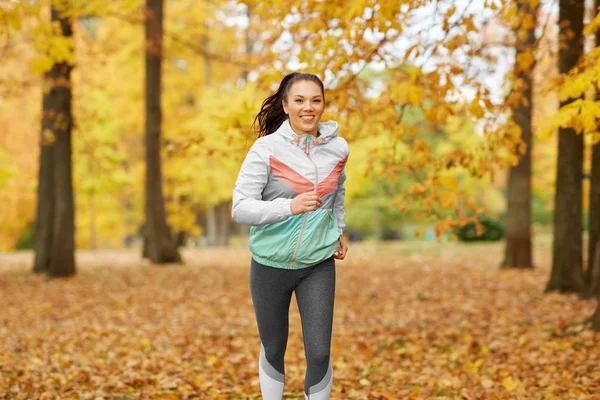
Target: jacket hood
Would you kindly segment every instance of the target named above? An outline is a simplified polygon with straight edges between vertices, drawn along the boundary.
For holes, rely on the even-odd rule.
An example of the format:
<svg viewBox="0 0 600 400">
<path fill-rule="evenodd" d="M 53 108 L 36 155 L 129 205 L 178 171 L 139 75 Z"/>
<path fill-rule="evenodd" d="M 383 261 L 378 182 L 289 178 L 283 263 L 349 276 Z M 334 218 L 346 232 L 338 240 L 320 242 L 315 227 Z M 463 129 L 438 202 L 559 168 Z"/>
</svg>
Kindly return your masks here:
<svg viewBox="0 0 600 400">
<path fill-rule="evenodd" d="M 282 136 L 291 143 L 298 146 L 303 145 L 308 141 L 308 143 L 318 146 L 326 143 L 338 136 L 338 122 L 331 120 L 323 122 L 319 122 L 318 127 L 318 137 L 315 137 L 309 134 L 298 135 L 292 130 L 289 119 L 286 119 L 278 129 L 274 133 L 278 134 Z"/>
</svg>

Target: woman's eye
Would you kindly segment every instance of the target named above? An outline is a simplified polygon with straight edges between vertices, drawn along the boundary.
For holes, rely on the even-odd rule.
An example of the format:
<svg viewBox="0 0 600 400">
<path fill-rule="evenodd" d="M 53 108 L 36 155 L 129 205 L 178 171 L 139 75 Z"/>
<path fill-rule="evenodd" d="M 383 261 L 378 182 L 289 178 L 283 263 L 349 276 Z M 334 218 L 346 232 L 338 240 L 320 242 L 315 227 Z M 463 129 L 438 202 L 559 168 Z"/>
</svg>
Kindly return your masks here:
<svg viewBox="0 0 600 400">
<path fill-rule="evenodd" d="M 316 103 L 320 103 L 322 101 L 320 100 L 315 100 Z"/>
<path fill-rule="evenodd" d="M 298 103 L 302 102 L 302 100 L 298 99 L 295 101 Z"/>
</svg>

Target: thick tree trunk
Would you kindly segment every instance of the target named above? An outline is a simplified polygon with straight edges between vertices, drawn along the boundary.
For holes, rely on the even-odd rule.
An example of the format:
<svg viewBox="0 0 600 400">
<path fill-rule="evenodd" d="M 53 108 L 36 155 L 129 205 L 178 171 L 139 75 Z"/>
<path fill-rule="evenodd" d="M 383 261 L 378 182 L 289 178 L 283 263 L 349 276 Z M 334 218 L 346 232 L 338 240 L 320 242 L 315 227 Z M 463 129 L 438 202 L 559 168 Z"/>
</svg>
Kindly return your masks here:
<svg viewBox="0 0 600 400">
<path fill-rule="evenodd" d="M 584 289 L 582 263 L 582 186 L 581 181 L 583 157 L 583 136 L 578 134 L 572 129 L 559 128 L 558 158 L 555 203 L 554 226 L 553 259 L 551 276 L 545 291 L 580 292 Z M 572 68 L 583 54 L 583 44 L 582 35 L 584 12 L 584 0 L 560 0 L 559 21 L 560 33 L 559 72 L 564 75 Z M 561 103 L 561 107 L 573 101 L 570 99 Z"/>
<path fill-rule="evenodd" d="M 588 266 L 584 276 L 585 285 L 587 289 L 587 295 L 600 296 L 600 281 L 597 280 L 600 278 L 600 143 L 593 146 L 591 179 L 589 199 L 589 226 L 588 249 Z"/>
<path fill-rule="evenodd" d="M 55 103 L 56 91 L 54 88 L 44 92 L 43 100 L 42 123 L 40 142 L 41 147 L 38 180 L 36 219 L 34 239 L 35 237 L 35 259 L 33 269 L 35 273 L 47 272 L 50 264 L 50 252 L 52 241 L 52 229 L 54 198 L 53 187 L 53 140 L 48 137 L 54 124 L 54 111 L 52 107 Z M 52 71 L 46 73 L 45 80 L 48 83 L 52 81 L 49 76 Z M 56 64 L 53 68 L 57 68 Z"/>
<path fill-rule="evenodd" d="M 72 180 L 72 141 L 71 137 L 73 123 L 72 118 L 72 104 L 71 75 L 72 67 L 66 63 L 58 64 L 53 84 L 57 91 L 55 108 L 56 114 L 53 131 L 56 139 L 54 143 L 53 166 L 54 201 L 52 243 L 51 258 L 48 272 L 50 277 L 67 277 L 75 274 L 75 236 L 74 203 Z M 59 21 L 64 37 L 72 37 L 72 29 L 71 22 L 60 17 L 57 11 L 52 9 L 52 21 Z"/>
<path fill-rule="evenodd" d="M 521 130 L 522 138 L 526 146 L 526 152 L 521 158 L 518 165 L 510 169 L 507 194 L 508 200 L 508 208 L 505 255 L 502 267 L 519 268 L 533 268 L 532 257 L 531 214 L 531 163 L 532 141 L 532 103 L 533 67 L 524 69 L 515 62 L 515 80 L 521 80 L 525 86 L 519 97 L 519 102 L 513 110 L 513 118 Z M 529 2 L 526 0 L 517 2 L 519 15 L 532 15 L 533 22 L 524 41 L 517 40 L 516 51 L 516 61 L 524 53 L 532 51 L 535 43 L 535 31 L 537 9 L 532 9 Z M 516 33 L 523 28 L 518 26 Z"/>
<path fill-rule="evenodd" d="M 45 86 L 43 105 L 42 128 L 40 164 L 36 229 L 36 257 L 34 265 L 34 272 L 47 271 L 50 277 L 67 277 L 75 274 L 75 248 L 74 203 L 72 185 L 71 141 L 72 121 L 72 102 L 71 77 L 72 66 L 66 63 L 54 64 L 50 71 L 45 74 Z M 63 37 L 72 37 L 72 26 L 69 20 L 62 17 L 57 9 L 51 8 L 51 19 L 60 25 Z"/>
<path fill-rule="evenodd" d="M 600 296 L 600 282 L 593 281 L 593 276 L 600 276 L 600 271 L 596 271 L 595 268 L 600 268 L 600 262 L 596 263 L 597 257 L 600 257 L 600 195 L 600 142 L 592 146 L 591 172 L 589 200 L 588 257 L 588 266 L 584 276 L 585 285 L 588 289 L 588 295 Z M 596 46 L 600 46 L 600 31 L 595 32 L 595 40 Z M 595 0 L 596 15 L 598 12 L 598 7 L 600 7 L 600 0 Z M 600 95 L 598 87 L 597 90 L 596 99 L 600 101 Z"/>
<path fill-rule="evenodd" d="M 162 181 L 160 147 L 161 125 L 162 120 L 161 103 L 161 69 L 163 26 L 163 0 L 146 0 L 146 55 L 145 59 L 146 69 L 146 174 L 146 223 L 147 255 L 153 263 L 181 262 L 181 259 L 176 246 L 170 235 L 170 230 L 166 221 L 166 214 L 162 189 Z"/>
</svg>

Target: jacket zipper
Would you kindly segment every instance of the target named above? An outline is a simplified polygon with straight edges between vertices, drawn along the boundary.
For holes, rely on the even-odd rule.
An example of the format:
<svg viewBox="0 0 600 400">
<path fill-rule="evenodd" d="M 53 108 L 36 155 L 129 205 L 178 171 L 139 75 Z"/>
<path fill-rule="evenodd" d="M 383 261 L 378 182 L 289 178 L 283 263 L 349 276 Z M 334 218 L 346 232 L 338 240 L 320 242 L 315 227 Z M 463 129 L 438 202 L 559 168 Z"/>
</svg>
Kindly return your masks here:
<svg viewBox="0 0 600 400">
<path fill-rule="evenodd" d="M 310 138 L 307 138 L 305 146 L 304 152 L 310 161 L 313 165 L 315 169 L 315 177 L 314 190 L 317 191 L 318 185 L 318 167 L 311 158 L 309 152 Z M 290 269 L 294 269 L 293 268 L 302 238 L 308 216 L 308 212 L 306 212 L 305 215 L 300 233 L 297 245 L 291 264 Z"/>
</svg>

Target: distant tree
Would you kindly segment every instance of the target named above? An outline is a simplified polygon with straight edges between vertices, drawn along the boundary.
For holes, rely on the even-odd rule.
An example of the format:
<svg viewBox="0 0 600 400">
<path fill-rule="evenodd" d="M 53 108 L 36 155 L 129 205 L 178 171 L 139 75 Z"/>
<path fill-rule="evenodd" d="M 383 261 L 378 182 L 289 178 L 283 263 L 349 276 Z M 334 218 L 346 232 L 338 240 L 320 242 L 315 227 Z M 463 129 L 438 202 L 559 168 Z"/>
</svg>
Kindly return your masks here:
<svg viewBox="0 0 600 400">
<path fill-rule="evenodd" d="M 166 219 L 166 214 L 162 186 L 161 158 L 160 154 L 162 114 L 161 107 L 161 71 L 163 32 L 163 0 L 146 0 L 146 19 L 145 23 L 146 43 L 145 58 L 146 74 L 145 78 L 146 96 L 146 137 L 145 141 L 146 149 L 145 213 L 143 257 L 148 257 L 153 263 L 161 263 L 180 262 L 181 260 L 176 244 L 172 238 Z"/>
</svg>

